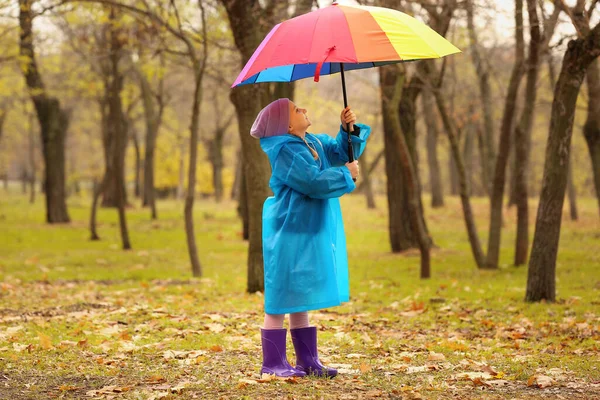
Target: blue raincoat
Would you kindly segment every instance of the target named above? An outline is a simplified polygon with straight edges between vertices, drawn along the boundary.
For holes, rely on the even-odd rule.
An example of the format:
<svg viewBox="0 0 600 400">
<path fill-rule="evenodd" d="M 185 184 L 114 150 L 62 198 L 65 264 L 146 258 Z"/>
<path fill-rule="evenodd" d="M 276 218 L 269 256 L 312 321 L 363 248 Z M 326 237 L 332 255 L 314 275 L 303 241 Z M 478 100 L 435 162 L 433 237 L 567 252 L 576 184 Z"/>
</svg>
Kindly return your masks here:
<svg viewBox="0 0 600 400">
<path fill-rule="evenodd" d="M 339 197 L 354 190 L 355 186 L 349 171 L 344 165 L 348 162 L 347 145 L 348 134 L 340 128 L 336 139 L 324 134 L 306 134 L 305 138 L 318 153 L 319 161 L 314 159 L 306 144 L 299 137 L 289 134 L 259 139 L 261 146 L 269 158 L 272 169 L 272 174 L 269 184 L 274 194 L 265 201 L 263 209 L 263 240 L 265 303 L 265 312 L 269 314 L 281 314 L 299 312 L 336 306 L 349 300 L 348 262 L 345 236 Z M 368 125 L 356 124 L 360 129 L 359 136 L 352 136 L 355 158 L 361 156 L 371 129 Z"/>
</svg>

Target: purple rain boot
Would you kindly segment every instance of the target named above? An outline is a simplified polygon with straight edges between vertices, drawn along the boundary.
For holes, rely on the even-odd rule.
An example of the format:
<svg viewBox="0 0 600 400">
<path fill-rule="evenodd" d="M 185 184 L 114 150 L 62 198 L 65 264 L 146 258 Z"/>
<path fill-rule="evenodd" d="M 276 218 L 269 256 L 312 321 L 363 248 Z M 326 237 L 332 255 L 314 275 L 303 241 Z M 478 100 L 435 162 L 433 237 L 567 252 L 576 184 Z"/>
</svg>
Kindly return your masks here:
<svg viewBox="0 0 600 400">
<path fill-rule="evenodd" d="M 273 374 L 279 377 L 302 377 L 306 376 L 306 373 L 292 367 L 287 360 L 286 355 L 286 341 L 287 329 L 261 329 L 261 337 L 263 357 L 263 362 L 261 370 L 261 375 L 264 373 L 269 374 Z"/>
<path fill-rule="evenodd" d="M 326 367 L 321 363 L 318 357 L 317 346 L 317 330 L 315 326 L 303 328 L 290 329 L 292 339 L 296 354 L 297 362 L 296 369 L 303 371 L 309 374 L 331 378 L 335 377 L 337 374 L 337 370 Z"/>
</svg>

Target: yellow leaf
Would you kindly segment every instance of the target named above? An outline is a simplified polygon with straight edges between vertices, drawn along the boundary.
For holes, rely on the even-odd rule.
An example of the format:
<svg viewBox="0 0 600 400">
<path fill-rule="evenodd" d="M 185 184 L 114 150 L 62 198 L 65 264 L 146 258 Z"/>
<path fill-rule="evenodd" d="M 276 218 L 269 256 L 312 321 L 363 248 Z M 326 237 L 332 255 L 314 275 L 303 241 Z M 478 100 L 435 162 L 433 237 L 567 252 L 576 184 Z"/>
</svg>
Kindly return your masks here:
<svg viewBox="0 0 600 400">
<path fill-rule="evenodd" d="M 38 335 L 40 341 L 40 345 L 43 349 L 47 350 L 52 348 L 52 342 L 49 336 L 46 335 L 40 332 Z"/>
<path fill-rule="evenodd" d="M 371 366 L 364 363 L 363 362 L 360 366 L 360 370 L 362 373 L 366 373 L 371 371 L 372 367 Z"/>
</svg>

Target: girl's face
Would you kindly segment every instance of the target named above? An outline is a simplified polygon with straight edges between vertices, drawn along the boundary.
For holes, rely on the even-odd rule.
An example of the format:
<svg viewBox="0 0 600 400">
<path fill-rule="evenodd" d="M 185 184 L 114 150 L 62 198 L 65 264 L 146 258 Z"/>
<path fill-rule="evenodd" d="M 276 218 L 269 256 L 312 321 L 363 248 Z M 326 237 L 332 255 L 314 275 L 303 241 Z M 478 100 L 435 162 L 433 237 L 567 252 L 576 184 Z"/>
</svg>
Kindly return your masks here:
<svg viewBox="0 0 600 400">
<path fill-rule="evenodd" d="M 307 110 L 299 107 L 295 105 L 292 101 L 289 101 L 289 122 L 288 133 L 295 133 L 297 134 L 306 133 L 307 128 L 311 125 L 311 122 L 307 115 Z"/>
</svg>

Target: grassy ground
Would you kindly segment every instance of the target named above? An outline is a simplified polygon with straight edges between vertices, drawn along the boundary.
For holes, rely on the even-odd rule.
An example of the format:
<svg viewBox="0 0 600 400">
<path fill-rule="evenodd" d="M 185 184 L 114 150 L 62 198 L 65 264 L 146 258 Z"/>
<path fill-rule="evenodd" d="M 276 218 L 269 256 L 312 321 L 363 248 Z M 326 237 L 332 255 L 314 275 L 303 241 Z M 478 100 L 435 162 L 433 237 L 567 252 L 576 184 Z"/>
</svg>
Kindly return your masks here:
<svg viewBox="0 0 600 400">
<path fill-rule="evenodd" d="M 159 203 L 159 221 L 149 221 L 149 211 L 134 206 L 127 211 L 133 251 L 121 251 L 115 210 L 100 210 L 99 242 L 88 241 L 89 199 L 72 198 L 68 205 L 73 222 L 68 226 L 49 226 L 43 223 L 43 198 L 31 207 L 23 195 L 0 193 L 0 399 L 73 398 L 180 399 L 201 398 L 295 398 L 510 399 L 600 399 L 600 226 L 594 199 L 580 199 L 580 222 L 564 219 L 557 268 L 558 304 L 524 304 L 526 267 L 511 267 L 515 210 L 506 211 L 500 270 L 477 271 L 471 256 L 458 199 L 448 197 L 445 209 L 426 210 L 428 226 L 437 246 L 432 255 L 432 280 L 420 281 L 418 251 L 395 256 L 389 252 L 384 198 L 378 198 L 378 210 L 367 210 L 361 195 L 342 198 L 349 248 L 351 283 L 351 303 L 309 314 L 319 331 L 321 358 L 341 371 L 334 380 L 307 378 L 294 381 L 262 380 L 258 374 L 261 360 L 259 328 L 262 321 L 262 295 L 245 293 L 246 248 L 232 202 L 220 205 L 207 201 L 196 203 L 196 230 L 204 278 L 191 280 L 182 221 L 183 205 L 172 201 Z M 486 243 L 487 200 L 473 200 L 482 243 Z M 532 204 L 532 228 L 537 205 Z M 293 360 L 291 341 L 287 356 Z"/>
</svg>

